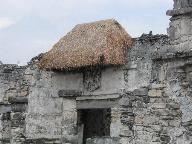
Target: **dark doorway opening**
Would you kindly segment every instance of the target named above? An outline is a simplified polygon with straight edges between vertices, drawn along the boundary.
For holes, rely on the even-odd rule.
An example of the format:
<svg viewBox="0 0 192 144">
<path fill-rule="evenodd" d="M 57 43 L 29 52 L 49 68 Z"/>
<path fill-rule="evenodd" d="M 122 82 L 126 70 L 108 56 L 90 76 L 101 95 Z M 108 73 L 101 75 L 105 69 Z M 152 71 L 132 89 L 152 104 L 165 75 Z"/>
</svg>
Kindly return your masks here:
<svg viewBox="0 0 192 144">
<path fill-rule="evenodd" d="M 89 138 L 97 137 L 110 136 L 110 132 L 111 116 L 111 109 L 81 109 L 83 110 L 78 110 L 78 124 L 80 128 L 83 124 L 83 129 L 81 133 L 83 133 L 83 144 L 86 144 L 86 139 Z"/>
</svg>

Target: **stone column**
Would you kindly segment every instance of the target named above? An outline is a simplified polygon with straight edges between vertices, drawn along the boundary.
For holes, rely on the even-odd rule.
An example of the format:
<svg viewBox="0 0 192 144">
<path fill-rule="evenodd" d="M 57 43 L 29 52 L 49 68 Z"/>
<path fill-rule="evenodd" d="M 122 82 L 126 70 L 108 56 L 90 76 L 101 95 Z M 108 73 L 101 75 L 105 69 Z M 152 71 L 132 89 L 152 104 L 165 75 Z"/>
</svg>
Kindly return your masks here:
<svg viewBox="0 0 192 144">
<path fill-rule="evenodd" d="M 192 40 L 192 0 L 174 0 L 174 6 L 173 10 L 168 10 L 167 13 L 168 16 L 171 16 L 170 22 L 170 26 L 168 29 L 168 34 L 171 40 L 171 43 L 175 45 L 180 44 L 182 43 L 183 45 L 179 48 L 185 49 L 190 48 L 189 43 L 190 40 Z"/>
</svg>

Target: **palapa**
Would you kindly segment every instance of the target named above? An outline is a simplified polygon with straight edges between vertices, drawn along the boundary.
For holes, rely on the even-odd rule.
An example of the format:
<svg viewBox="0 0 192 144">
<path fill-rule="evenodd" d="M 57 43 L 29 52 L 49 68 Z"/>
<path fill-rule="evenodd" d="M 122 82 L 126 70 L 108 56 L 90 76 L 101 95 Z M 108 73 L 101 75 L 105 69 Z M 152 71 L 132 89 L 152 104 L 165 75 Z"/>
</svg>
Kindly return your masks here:
<svg viewBox="0 0 192 144">
<path fill-rule="evenodd" d="M 132 39 L 117 21 L 112 19 L 104 20 L 91 23 L 81 24 L 74 27 L 71 32 L 70 32 L 56 43 L 50 51 L 44 54 L 39 64 L 40 69 L 49 70 L 65 70 L 78 69 L 84 67 L 102 65 L 102 66 L 115 65 L 122 65 L 126 63 L 127 57 L 127 50 L 132 44 Z"/>
</svg>

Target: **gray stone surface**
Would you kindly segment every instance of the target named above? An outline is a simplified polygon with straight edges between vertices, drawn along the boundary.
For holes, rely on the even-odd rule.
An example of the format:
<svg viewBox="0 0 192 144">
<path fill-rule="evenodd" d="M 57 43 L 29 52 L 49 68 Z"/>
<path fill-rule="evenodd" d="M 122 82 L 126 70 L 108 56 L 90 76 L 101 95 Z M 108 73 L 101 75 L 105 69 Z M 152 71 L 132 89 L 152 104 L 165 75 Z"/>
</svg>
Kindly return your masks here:
<svg viewBox="0 0 192 144">
<path fill-rule="evenodd" d="M 82 91 L 72 90 L 59 90 L 58 92 L 58 96 L 61 97 L 69 98 L 72 97 L 70 98 L 81 96 L 82 95 Z"/>
<path fill-rule="evenodd" d="M 117 144 L 118 143 L 118 139 L 113 139 L 105 137 L 101 138 L 98 138 L 88 139 L 86 143 L 89 144 Z"/>
</svg>

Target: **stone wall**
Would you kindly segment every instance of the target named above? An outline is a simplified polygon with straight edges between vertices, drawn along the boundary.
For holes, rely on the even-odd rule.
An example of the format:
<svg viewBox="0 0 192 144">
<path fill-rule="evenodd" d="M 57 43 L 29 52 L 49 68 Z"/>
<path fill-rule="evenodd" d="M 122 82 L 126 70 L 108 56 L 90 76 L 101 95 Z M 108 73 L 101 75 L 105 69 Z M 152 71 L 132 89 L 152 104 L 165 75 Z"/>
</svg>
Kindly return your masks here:
<svg viewBox="0 0 192 144">
<path fill-rule="evenodd" d="M 191 100 L 191 81 L 192 63 L 191 52 L 183 52 L 178 53 L 170 43 L 169 37 L 162 35 L 145 34 L 140 37 L 135 39 L 134 45 L 128 52 L 128 63 L 124 66 L 103 68 L 95 71 L 67 72 L 50 72 L 42 71 L 37 68 L 36 61 L 29 63 L 29 65 L 24 67 L 20 67 L 16 65 L 0 65 L 1 103 L 1 123 L 0 121 L 1 129 L 0 133 L 2 143 L 55 143 L 69 143 L 74 144 L 78 142 L 77 108 L 77 102 L 87 102 L 91 100 L 100 103 L 115 100 L 115 105 L 111 105 L 111 114 L 110 137 L 100 137 L 91 139 L 87 139 L 87 143 L 97 143 L 146 144 L 152 143 L 156 144 L 169 143 L 188 143 L 192 142 L 191 137 Z"/>
<path fill-rule="evenodd" d="M 69 74 L 49 72 L 39 71 L 36 65 L 32 65 L 25 71 L 33 77 L 31 77 L 30 86 L 31 84 L 29 96 L 28 111 L 26 119 L 26 133 L 28 140 L 32 142 L 37 141 L 41 141 L 41 143 L 65 143 L 69 142 L 74 143 L 77 141 L 77 119 L 76 104 L 75 99 L 70 99 L 59 97 L 58 92 L 63 89 L 74 89 L 76 90 L 81 89 L 82 83 L 82 75 L 77 73 L 73 74 Z"/>
<path fill-rule="evenodd" d="M 27 109 L 27 105 L 28 101 L 27 96 L 29 93 L 29 86 L 28 82 L 25 78 L 25 71 L 26 67 L 20 67 L 16 65 L 2 65 L 4 64 L 0 65 L 0 115 L 1 119 L 0 124 L 0 141 L 3 143 L 21 143 L 26 140 L 25 139 L 26 135 L 25 134 L 25 124 L 26 124 L 25 120 Z"/>
<path fill-rule="evenodd" d="M 191 85 L 190 87 L 191 79 L 191 62 L 192 64 L 191 52 L 175 52 L 174 47 L 168 43 L 171 41 L 165 36 L 151 36 L 149 35 L 144 38 L 145 42 L 141 44 L 140 43 L 143 38 L 136 39 L 136 43 L 129 53 L 131 58 L 127 67 L 125 74 L 125 81 L 129 87 L 122 93 L 122 97 L 119 104 L 120 105 L 121 121 L 122 126 L 120 133 L 120 143 L 127 144 L 127 143 L 136 144 L 146 144 L 153 143 L 157 144 L 168 143 L 172 144 L 177 143 L 177 144 L 184 143 L 188 144 L 192 142 L 190 134 L 191 132 L 190 128 L 191 124 Z M 131 84 L 140 81 L 140 83 L 131 87 Z M 142 76 L 138 76 L 141 71 Z M 143 65 L 146 67 L 139 67 Z M 132 54 L 136 52 L 136 55 Z"/>
<path fill-rule="evenodd" d="M 86 139 L 88 144 L 191 144 L 192 142 L 192 79 L 192 31 L 191 27 L 192 23 L 192 9 L 191 0 L 175 0 L 174 9 L 167 12 L 168 15 L 172 16 L 168 31 L 169 37 L 165 35 L 160 35 L 144 34 L 140 37 L 134 39 L 134 44 L 128 51 L 127 63 L 123 66 L 109 67 L 93 67 L 77 71 L 64 72 L 52 71 L 45 71 L 39 70 L 37 64 L 42 55 L 36 57 L 26 66 L 8 65 L 0 63 L 0 143 L 5 144 L 75 144 L 82 140 L 82 133 L 79 121 L 79 111 L 90 109 L 110 109 L 110 119 L 106 119 L 110 124 L 110 136 L 109 133 L 109 126 L 107 122 L 107 136 L 98 136 Z M 92 117 L 93 118 L 94 111 L 91 111 Z M 93 129 L 96 127 L 93 122 Z M 89 119 L 89 129 L 91 124 Z M 101 114 L 99 118 L 103 119 Z"/>
<path fill-rule="evenodd" d="M 120 89 L 124 88 L 124 80 L 122 67 L 108 68 L 103 68 L 97 72 L 88 70 L 79 72 L 50 72 L 40 71 L 35 63 L 33 63 L 26 68 L 25 72 L 29 81 L 30 89 L 28 97 L 28 110 L 26 116 L 26 141 L 32 143 L 40 142 L 43 143 L 71 143 L 75 144 L 78 138 L 77 115 L 76 98 L 82 99 L 80 101 L 87 102 L 87 96 L 91 100 L 97 98 L 103 101 L 107 101 L 111 96 L 109 95 L 118 95 Z M 113 126 L 118 128 L 116 123 Z"/>
</svg>

